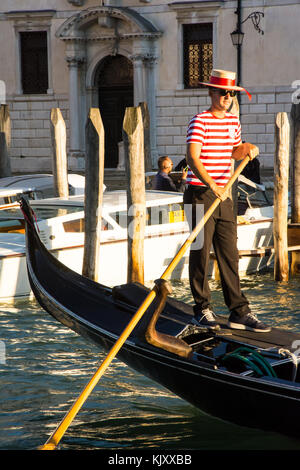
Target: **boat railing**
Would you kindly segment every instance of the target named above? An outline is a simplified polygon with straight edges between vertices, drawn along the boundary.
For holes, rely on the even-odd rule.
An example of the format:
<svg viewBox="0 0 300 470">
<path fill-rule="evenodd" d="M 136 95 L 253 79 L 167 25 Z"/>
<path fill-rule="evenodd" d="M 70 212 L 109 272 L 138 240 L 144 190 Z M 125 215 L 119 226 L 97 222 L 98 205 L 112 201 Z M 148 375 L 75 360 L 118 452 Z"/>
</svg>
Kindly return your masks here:
<svg viewBox="0 0 300 470">
<path fill-rule="evenodd" d="M 247 206 L 251 209 L 255 207 L 266 206 L 271 206 L 272 204 L 269 199 L 266 190 L 265 186 L 261 184 L 255 183 L 247 178 L 243 175 L 240 175 L 238 179 L 238 199 L 239 205 L 242 205 L 243 201 L 246 201 Z"/>
</svg>

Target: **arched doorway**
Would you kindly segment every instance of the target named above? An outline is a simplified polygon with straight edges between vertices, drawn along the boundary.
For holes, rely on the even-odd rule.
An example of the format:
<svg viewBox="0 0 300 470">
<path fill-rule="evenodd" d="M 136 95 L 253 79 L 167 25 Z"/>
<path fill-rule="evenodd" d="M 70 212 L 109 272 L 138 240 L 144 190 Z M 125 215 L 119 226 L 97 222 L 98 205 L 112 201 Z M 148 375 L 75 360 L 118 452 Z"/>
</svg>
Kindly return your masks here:
<svg viewBox="0 0 300 470">
<path fill-rule="evenodd" d="M 123 120 L 126 107 L 133 107 L 133 69 L 132 62 L 124 56 L 120 55 L 110 56 L 104 58 L 99 64 L 96 76 L 96 85 L 99 91 L 99 107 L 105 131 L 105 168 L 116 168 L 119 162 L 119 157 L 118 144 L 122 139 L 122 134 Z"/>
</svg>

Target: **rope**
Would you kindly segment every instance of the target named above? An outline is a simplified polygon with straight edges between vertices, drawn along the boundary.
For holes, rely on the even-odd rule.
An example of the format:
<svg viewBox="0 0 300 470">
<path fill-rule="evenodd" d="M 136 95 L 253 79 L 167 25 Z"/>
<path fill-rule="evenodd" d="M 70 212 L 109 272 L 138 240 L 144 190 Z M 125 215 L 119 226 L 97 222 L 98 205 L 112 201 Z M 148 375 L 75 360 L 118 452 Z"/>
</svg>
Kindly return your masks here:
<svg viewBox="0 0 300 470">
<path fill-rule="evenodd" d="M 264 375 L 260 368 L 247 358 L 241 355 L 240 355 L 232 353 L 227 355 L 222 359 L 222 362 L 226 362 L 228 360 L 233 358 L 238 360 L 244 363 L 260 377 Z"/>
<path fill-rule="evenodd" d="M 277 377 L 277 376 L 274 370 L 268 361 L 260 354 L 258 352 L 246 347 L 240 347 L 242 348 L 238 348 L 235 352 L 244 352 L 248 353 L 256 359 L 256 361 L 260 363 L 267 373 L 267 375 L 274 376 L 272 377 Z"/>
<path fill-rule="evenodd" d="M 249 348 L 245 347 L 240 347 L 231 353 L 227 353 L 221 360 L 222 364 L 223 363 L 232 358 L 234 358 L 244 363 L 260 377 L 264 375 L 273 377 L 277 377 L 277 376 L 273 368 L 265 358 L 255 351 Z M 246 354 L 249 357 L 245 357 Z"/>
</svg>

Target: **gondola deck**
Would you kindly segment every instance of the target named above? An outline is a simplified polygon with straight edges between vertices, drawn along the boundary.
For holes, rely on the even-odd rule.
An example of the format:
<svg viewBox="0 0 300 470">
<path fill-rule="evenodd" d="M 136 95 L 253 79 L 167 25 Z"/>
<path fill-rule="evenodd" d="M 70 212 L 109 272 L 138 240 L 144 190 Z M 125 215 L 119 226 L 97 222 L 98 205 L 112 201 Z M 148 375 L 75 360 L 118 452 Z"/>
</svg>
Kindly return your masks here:
<svg viewBox="0 0 300 470">
<path fill-rule="evenodd" d="M 265 349 L 278 347 L 285 348 L 291 348 L 293 342 L 297 340 L 300 347 L 300 333 L 295 333 L 291 331 L 276 328 L 272 328 L 270 332 L 266 333 L 238 330 L 234 330 L 227 327 L 227 317 L 219 315 L 218 320 L 222 330 L 215 334 L 219 337 L 225 336 L 228 340 L 228 335 L 230 335 L 230 340 Z M 177 335 L 181 332 L 182 326 L 190 323 L 193 316 L 193 311 L 192 306 L 172 298 L 168 298 L 164 311 L 163 316 L 177 321 L 178 323 L 174 322 L 172 334 Z M 118 286 L 113 289 L 113 296 L 117 299 L 129 304 L 137 308 L 142 304 L 149 291 L 145 286 L 136 283 L 126 284 L 122 286 Z"/>
</svg>

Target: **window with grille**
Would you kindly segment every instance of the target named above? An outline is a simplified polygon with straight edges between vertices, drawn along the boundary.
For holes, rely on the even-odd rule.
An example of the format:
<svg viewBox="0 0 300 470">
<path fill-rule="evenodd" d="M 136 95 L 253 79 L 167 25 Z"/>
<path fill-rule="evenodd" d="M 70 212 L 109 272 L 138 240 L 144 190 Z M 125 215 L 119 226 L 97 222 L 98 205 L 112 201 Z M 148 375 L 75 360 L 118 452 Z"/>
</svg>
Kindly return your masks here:
<svg viewBox="0 0 300 470">
<path fill-rule="evenodd" d="M 198 83 L 201 82 L 210 81 L 209 80 L 213 64 L 213 34 L 212 23 L 205 23 L 201 24 L 184 24 L 183 29 L 184 66 L 184 84 L 185 88 L 200 88 L 203 86 Z"/>
<path fill-rule="evenodd" d="M 48 63 L 47 40 L 47 32 L 43 31 L 36 31 L 32 32 L 20 32 L 20 39 L 21 61 L 21 78 L 23 94 L 46 94 L 48 87 Z"/>
</svg>

